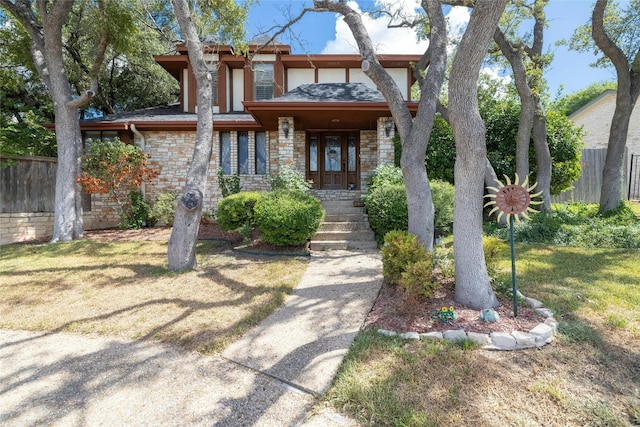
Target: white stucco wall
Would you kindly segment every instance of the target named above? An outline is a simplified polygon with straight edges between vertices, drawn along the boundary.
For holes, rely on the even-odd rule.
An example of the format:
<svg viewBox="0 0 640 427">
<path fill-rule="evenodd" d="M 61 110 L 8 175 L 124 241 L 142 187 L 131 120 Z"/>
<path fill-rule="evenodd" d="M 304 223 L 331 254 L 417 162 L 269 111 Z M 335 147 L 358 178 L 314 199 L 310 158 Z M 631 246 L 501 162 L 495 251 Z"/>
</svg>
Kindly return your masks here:
<svg viewBox="0 0 640 427">
<path fill-rule="evenodd" d="M 608 139 L 615 107 L 615 101 L 616 95 L 614 90 L 604 91 L 604 93 L 568 117 L 570 120 L 577 125 L 582 127 L 585 133 L 584 138 L 585 148 L 606 148 L 608 144 Z M 636 104 L 631 117 L 627 141 L 627 145 L 629 157 L 628 161 L 630 161 L 631 154 L 640 155 L 640 107 Z"/>
</svg>

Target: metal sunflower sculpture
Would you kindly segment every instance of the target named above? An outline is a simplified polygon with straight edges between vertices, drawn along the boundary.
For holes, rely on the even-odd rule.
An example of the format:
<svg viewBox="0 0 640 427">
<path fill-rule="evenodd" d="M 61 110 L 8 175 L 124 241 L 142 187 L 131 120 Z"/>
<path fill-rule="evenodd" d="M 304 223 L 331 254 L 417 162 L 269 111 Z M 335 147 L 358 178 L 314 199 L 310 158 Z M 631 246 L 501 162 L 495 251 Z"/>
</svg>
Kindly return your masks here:
<svg viewBox="0 0 640 427">
<path fill-rule="evenodd" d="M 500 222 L 503 216 L 506 215 L 506 220 L 510 227 L 511 262 L 512 266 L 512 289 L 513 295 L 514 317 L 517 317 L 517 295 L 515 261 L 514 228 L 514 220 L 520 222 L 521 218 L 530 219 L 528 212 L 539 212 L 529 206 L 532 205 L 540 205 L 544 201 L 533 201 L 532 199 L 541 196 L 542 192 L 531 194 L 538 184 L 536 183 L 528 187 L 529 176 L 520 184 L 519 177 L 516 172 L 513 184 L 510 179 L 505 174 L 506 186 L 501 181 L 496 180 L 499 185 L 497 188 L 489 186 L 486 188 L 494 192 L 483 196 L 493 199 L 487 202 L 484 207 L 495 205 L 489 213 L 490 216 L 498 210 L 497 220 Z"/>
</svg>

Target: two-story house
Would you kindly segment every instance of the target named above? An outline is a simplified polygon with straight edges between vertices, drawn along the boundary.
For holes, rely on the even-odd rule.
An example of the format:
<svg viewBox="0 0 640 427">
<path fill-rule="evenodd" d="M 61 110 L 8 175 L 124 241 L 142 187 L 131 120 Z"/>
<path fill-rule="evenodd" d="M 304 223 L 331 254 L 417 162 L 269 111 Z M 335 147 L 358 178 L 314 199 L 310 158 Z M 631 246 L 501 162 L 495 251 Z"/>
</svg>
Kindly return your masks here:
<svg viewBox="0 0 640 427">
<path fill-rule="evenodd" d="M 214 207 L 221 196 L 216 177 L 219 167 L 227 174 L 239 174 L 243 190 L 268 190 L 270 177 L 276 174 L 280 165 L 289 164 L 304 172 L 320 198 L 359 198 L 368 177 L 378 164 L 393 162 L 394 150 L 392 141 L 395 131 L 387 103 L 372 81 L 362 72 L 360 55 L 319 55 L 291 54 L 290 46 L 277 44 L 261 48 L 255 45 L 249 47 L 250 56 L 237 55 L 231 46 L 207 47 L 205 54 L 213 80 L 214 144 L 204 209 Z M 161 172 L 155 183 L 145 186 L 146 197 L 151 201 L 161 192 L 182 190 L 196 135 L 196 97 L 195 80 L 185 47 L 179 47 L 177 55 L 161 55 L 154 59 L 180 83 L 179 104 L 147 109 L 81 122 L 84 138 L 111 138 L 117 135 L 124 141 L 134 142 L 150 155 L 150 164 Z M 395 80 L 403 94 L 411 111 L 417 110 L 417 102 L 411 101 L 411 87 L 414 81 L 410 64 L 419 60 L 418 55 L 380 55 L 379 60 Z"/>
</svg>

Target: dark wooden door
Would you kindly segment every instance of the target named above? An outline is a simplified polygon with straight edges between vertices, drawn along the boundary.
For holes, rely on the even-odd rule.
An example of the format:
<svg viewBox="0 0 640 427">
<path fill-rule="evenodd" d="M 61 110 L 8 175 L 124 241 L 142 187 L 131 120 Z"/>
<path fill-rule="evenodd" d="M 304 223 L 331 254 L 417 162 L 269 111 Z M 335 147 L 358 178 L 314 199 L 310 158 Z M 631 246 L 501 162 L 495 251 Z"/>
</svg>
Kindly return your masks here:
<svg viewBox="0 0 640 427">
<path fill-rule="evenodd" d="M 359 151 L 357 134 L 352 132 L 321 132 L 317 133 L 310 133 L 307 142 L 307 177 L 314 182 L 314 188 L 323 189 L 357 189 L 359 185 Z"/>
</svg>

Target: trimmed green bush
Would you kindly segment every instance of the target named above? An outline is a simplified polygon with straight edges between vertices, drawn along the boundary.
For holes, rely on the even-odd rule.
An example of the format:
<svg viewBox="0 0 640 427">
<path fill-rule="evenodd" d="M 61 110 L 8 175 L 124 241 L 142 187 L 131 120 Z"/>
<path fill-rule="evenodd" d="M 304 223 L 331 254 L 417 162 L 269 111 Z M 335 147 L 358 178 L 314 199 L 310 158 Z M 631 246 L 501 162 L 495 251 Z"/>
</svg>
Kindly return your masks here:
<svg viewBox="0 0 640 427">
<path fill-rule="evenodd" d="M 376 167 L 368 182 L 367 187 L 370 192 L 377 188 L 389 185 L 400 184 L 404 184 L 401 168 L 390 164 L 383 164 Z"/>
<path fill-rule="evenodd" d="M 390 283 L 397 284 L 402 275 L 410 266 L 419 261 L 426 259 L 427 255 L 427 251 L 418 241 L 416 236 L 402 230 L 392 230 L 385 235 L 384 240 L 384 246 L 382 247 L 383 275 Z"/>
<path fill-rule="evenodd" d="M 454 205 L 455 187 L 448 182 L 437 180 L 432 180 L 430 183 L 432 194 L 432 198 L 434 206 L 434 228 L 441 234 L 451 234 L 454 215 Z"/>
<path fill-rule="evenodd" d="M 324 212 L 319 201 L 312 196 L 299 191 L 279 190 L 264 194 L 255 205 L 255 222 L 260 233 L 263 241 L 280 246 L 303 244 L 318 231 L 324 216 Z"/>
<path fill-rule="evenodd" d="M 298 171 L 295 167 L 288 165 L 280 165 L 278 174 L 270 180 L 271 190 L 282 190 L 299 191 L 305 193 L 309 193 L 312 186 L 312 182 L 306 180 L 303 172 Z"/>
<path fill-rule="evenodd" d="M 174 221 L 177 195 L 172 192 L 160 193 L 151 209 L 149 215 L 151 221 L 155 223 L 159 222 L 171 227 Z"/>
<path fill-rule="evenodd" d="M 408 211 L 405 184 L 384 184 L 374 188 L 364 200 L 370 224 L 375 232 L 377 241 L 381 243 L 385 234 L 392 230 L 408 230 Z M 450 234 L 453 221 L 454 195 L 455 187 L 443 181 L 434 180 L 430 182 L 434 207 L 434 227 L 440 235 Z"/>
<path fill-rule="evenodd" d="M 432 298 L 434 291 L 441 286 L 440 281 L 435 278 L 433 273 L 434 263 L 431 254 L 427 253 L 424 259 L 422 259 L 408 266 L 406 270 L 402 273 L 398 284 L 403 288 L 407 297 L 415 299 L 420 296 L 424 296 L 428 298 Z"/>
<path fill-rule="evenodd" d="M 256 204 L 262 197 L 262 193 L 256 192 L 240 192 L 228 196 L 219 201 L 217 209 L 217 215 L 218 223 L 223 230 L 228 231 L 237 230 L 249 223 L 251 227 L 255 226 L 254 215 L 254 208 Z"/>
<path fill-rule="evenodd" d="M 393 230 L 408 230 L 408 213 L 406 192 L 403 184 L 394 184 L 375 188 L 368 196 L 365 200 L 365 204 L 370 224 L 375 232 L 378 243 L 381 243 L 387 233 Z"/>
</svg>

